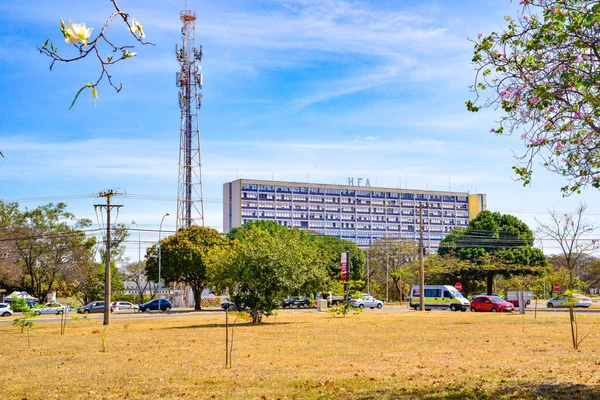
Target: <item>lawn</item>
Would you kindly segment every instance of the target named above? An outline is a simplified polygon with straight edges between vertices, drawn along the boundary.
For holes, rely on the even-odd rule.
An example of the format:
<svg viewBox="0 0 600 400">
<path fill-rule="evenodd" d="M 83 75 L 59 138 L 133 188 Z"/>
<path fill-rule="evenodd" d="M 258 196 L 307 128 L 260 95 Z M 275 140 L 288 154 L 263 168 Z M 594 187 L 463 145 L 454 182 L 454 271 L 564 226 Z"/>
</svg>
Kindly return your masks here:
<svg viewBox="0 0 600 400">
<path fill-rule="evenodd" d="M 533 315 L 436 312 L 387 312 L 383 309 L 342 318 L 315 312 L 281 312 L 259 326 L 237 324 L 234 335 L 233 368 L 225 369 L 225 313 L 157 319 L 141 319 L 134 316 L 126 320 L 114 320 L 105 331 L 101 321 L 69 321 L 65 335 L 61 336 L 58 322 L 37 323 L 31 331 L 29 350 L 26 335 L 10 324 L 0 324 L 0 361 L 3 367 L 0 382 L 0 399 L 123 399 L 204 398 L 227 399 L 421 399 L 518 399 L 525 398 L 600 399 L 600 314 L 580 314 L 580 332 L 588 335 L 578 351 L 572 350 L 567 313 L 538 313 L 536 320 Z"/>
</svg>

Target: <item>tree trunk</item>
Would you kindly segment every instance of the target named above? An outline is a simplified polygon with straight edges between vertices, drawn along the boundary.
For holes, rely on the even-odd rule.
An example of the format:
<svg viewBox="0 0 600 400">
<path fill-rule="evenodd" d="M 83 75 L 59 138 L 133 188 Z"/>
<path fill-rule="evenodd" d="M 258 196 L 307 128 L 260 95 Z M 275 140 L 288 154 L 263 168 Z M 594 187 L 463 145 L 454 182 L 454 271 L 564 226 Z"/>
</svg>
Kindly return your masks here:
<svg viewBox="0 0 600 400">
<path fill-rule="evenodd" d="M 488 271 L 487 274 L 487 295 L 492 295 L 493 291 L 493 285 L 494 271 Z"/>
<path fill-rule="evenodd" d="M 201 295 L 203 288 L 200 288 L 194 285 L 192 287 L 195 305 L 194 303 L 194 310 L 196 311 L 200 311 L 201 309 Z"/>
</svg>

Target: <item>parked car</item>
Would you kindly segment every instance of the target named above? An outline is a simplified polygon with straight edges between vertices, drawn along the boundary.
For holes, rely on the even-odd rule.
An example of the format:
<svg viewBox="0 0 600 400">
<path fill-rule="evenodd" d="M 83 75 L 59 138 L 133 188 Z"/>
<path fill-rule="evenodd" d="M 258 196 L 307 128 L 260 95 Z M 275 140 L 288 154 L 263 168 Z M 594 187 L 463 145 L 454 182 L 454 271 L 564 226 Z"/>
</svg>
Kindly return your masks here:
<svg viewBox="0 0 600 400">
<path fill-rule="evenodd" d="M 547 302 L 547 308 L 564 307 L 568 307 L 569 296 L 565 295 L 560 295 L 552 299 Z M 572 294 L 574 307 L 580 307 L 587 308 L 591 306 L 592 302 L 590 298 L 577 294 Z"/>
<path fill-rule="evenodd" d="M 307 298 L 302 296 L 293 296 L 281 302 L 280 305 L 283 308 L 290 307 L 288 308 L 295 307 L 309 307 L 310 305 L 310 299 Z"/>
<path fill-rule="evenodd" d="M 228 300 L 224 301 L 223 301 L 220 306 L 223 310 L 228 310 L 233 311 L 237 310 L 238 311 L 243 311 L 245 307 L 242 305 L 237 305 L 233 302 Z"/>
<path fill-rule="evenodd" d="M 473 312 L 510 312 L 514 311 L 514 306 L 510 303 L 497 296 L 480 295 L 473 298 L 470 303 L 470 310 Z"/>
<path fill-rule="evenodd" d="M 8 297 L 4 299 L 4 303 L 11 305 L 11 309 L 14 311 L 21 312 L 19 311 L 24 311 L 21 307 L 13 306 L 12 303 L 12 297 Z M 34 300 L 26 300 L 26 306 L 30 308 L 30 309 L 39 306 L 38 302 Z"/>
<path fill-rule="evenodd" d="M 383 301 L 375 299 L 375 298 L 369 295 L 362 294 L 359 298 L 351 299 L 350 303 L 353 307 L 357 307 L 362 309 L 368 307 L 372 309 L 376 308 L 381 309 L 383 306 Z"/>
<path fill-rule="evenodd" d="M 139 308 L 141 312 L 144 312 L 154 310 L 159 310 L 159 299 L 155 299 L 143 304 Z M 172 307 L 171 303 L 168 299 L 162 298 L 160 300 L 160 311 L 170 311 Z"/>
<path fill-rule="evenodd" d="M 13 312 L 8 303 L 0 303 L 0 316 L 10 316 L 14 313 Z"/>
<path fill-rule="evenodd" d="M 505 295 L 504 300 L 506 301 L 512 304 L 513 304 L 514 307 L 517 308 L 519 307 L 519 301 L 517 300 L 508 300 Z M 523 305 L 526 309 L 527 305 L 529 305 L 531 301 L 529 300 L 524 300 Z"/>
<path fill-rule="evenodd" d="M 95 301 L 90 303 L 85 306 L 81 307 L 78 308 L 77 313 L 81 313 L 85 314 L 90 313 L 103 313 L 104 311 L 104 301 Z"/>
<path fill-rule="evenodd" d="M 122 301 L 115 301 L 111 303 L 111 312 L 118 311 L 132 311 L 134 312 L 138 310 L 138 305 L 136 305 L 130 302 Z"/>
<path fill-rule="evenodd" d="M 65 309 L 69 310 L 66 307 L 59 303 L 48 303 L 43 306 L 37 308 L 33 308 L 33 312 L 37 315 L 48 315 L 46 314 L 54 315 L 58 315 L 62 314 L 65 310 Z"/>
</svg>

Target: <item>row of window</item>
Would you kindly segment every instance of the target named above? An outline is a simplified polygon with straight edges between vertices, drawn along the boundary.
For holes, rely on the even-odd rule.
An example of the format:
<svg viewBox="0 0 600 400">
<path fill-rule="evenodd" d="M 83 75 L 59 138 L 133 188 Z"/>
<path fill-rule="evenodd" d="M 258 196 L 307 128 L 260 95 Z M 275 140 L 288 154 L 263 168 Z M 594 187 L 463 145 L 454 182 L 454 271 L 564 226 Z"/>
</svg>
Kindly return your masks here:
<svg viewBox="0 0 600 400">
<path fill-rule="evenodd" d="M 255 201 L 246 199 L 241 201 L 241 207 L 246 208 L 254 208 L 294 210 L 328 211 L 332 212 L 371 213 L 384 214 L 407 215 L 415 216 L 421 213 L 413 209 L 408 209 L 387 207 L 352 206 L 337 206 L 317 204 L 310 203 L 306 204 L 297 204 L 277 202 Z M 423 210 L 422 216 L 468 217 L 468 211 L 464 210 Z"/>
<path fill-rule="evenodd" d="M 421 200 L 449 202 L 455 201 L 462 202 L 467 202 L 467 196 L 461 196 L 438 195 L 419 193 L 415 194 L 411 193 L 383 192 L 379 191 L 357 190 L 351 190 L 308 187 L 295 187 L 274 185 L 254 184 L 248 184 L 246 183 L 241 185 L 242 191 L 282 193 L 284 194 L 289 193 L 329 195 L 346 196 L 360 196 L 374 198 L 387 198 L 413 200 Z"/>
<path fill-rule="evenodd" d="M 280 201 L 312 202 L 340 204 L 378 205 L 383 206 L 396 206 L 400 205 L 404 207 L 422 206 L 426 208 L 449 208 L 468 209 L 467 203 L 460 204 L 437 202 L 421 202 L 377 199 L 365 198 L 343 198 L 327 196 L 301 195 L 266 193 L 246 192 L 242 192 L 242 199 Z"/>
</svg>

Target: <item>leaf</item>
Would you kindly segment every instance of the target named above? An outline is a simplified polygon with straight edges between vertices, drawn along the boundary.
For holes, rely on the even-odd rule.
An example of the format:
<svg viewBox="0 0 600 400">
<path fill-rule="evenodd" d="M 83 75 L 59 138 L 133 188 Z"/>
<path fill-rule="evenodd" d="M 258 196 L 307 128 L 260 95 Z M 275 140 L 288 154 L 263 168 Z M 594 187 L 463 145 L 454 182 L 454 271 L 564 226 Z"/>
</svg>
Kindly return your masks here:
<svg viewBox="0 0 600 400">
<path fill-rule="evenodd" d="M 87 84 L 81 88 L 77 93 L 72 103 L 69 108 L 69 110 L 71 110 L 78 98 L 82 91 L 88 87 Z"/>
</svg>

